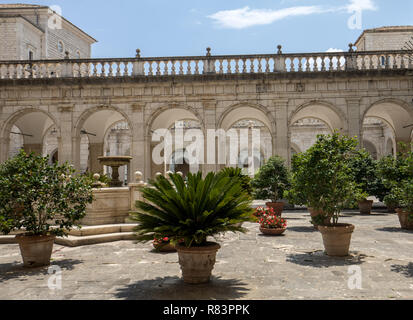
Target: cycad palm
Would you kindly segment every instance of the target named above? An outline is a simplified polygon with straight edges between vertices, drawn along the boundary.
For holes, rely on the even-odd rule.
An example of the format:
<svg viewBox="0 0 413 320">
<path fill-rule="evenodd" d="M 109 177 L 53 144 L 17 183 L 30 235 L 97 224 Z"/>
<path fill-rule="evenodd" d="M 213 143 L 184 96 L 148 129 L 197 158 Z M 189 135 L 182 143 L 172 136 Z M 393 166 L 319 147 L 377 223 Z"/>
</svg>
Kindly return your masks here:
<svg viewBox="0 0 413 320">
<path fill-rule="evenodd" d="M 246 232 L 242 227 L 236 226 L 241 222 L 249 221 L 252 213 L 251 204 L 251 199 L 242 188 L 240 178 L 230 178 L 223 174 L 210 173 L 204 180 L 199 172 L 198 174 L 189 174 L 187 184 L 179 174 L 169 174 L 170 181 L 162 176 L 149 183 L 153 186 L 142 189 L 143 197 L 148 202 L 138 201 L 136 204 L 138 211 L 131 214 L 132 219 L 139 223 L 135 230 L 138 241 L 144 242 L 153 240 L 155 236 L 160 235 L 168 236 L 174 243 L 184 239 L 186 247 L 195 246 L 201 246 L 206 244 L 208 236 L 213 236 L 223 232 Z"/>
</svg>

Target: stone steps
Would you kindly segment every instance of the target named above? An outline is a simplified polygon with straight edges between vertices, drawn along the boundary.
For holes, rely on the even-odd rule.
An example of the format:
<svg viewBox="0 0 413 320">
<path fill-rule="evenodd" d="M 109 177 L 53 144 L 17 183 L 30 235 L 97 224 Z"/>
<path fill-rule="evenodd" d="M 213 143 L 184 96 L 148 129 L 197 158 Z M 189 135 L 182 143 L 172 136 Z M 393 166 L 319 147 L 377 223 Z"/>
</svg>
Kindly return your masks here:
<svg viewBox="0 0 413 320">
<path fill-rule="evenodd" d="M 135 239 L 133 229 L 137 224 L 114 224 L 112 225 L 87 226 L 80 229 L 76 228 L 70 231 L 68 237 L 60 237 L 56 238 L 55 243 L 59 245 L 71 247 L 76 247 L 96 244 L 120 241 L 129 241 Z M 7 236 L 0 236 L 0 244 L 16 244 L 15 235 L 9 235 Z"/>
<path fill-rule="evenodd" d="M 76 236 L 60 237 L 55 240 L 56 244 L 69 247 L 75 247 L 113 242 L 120 241 L 127 241 L 136 239 L 133 232 L 120 232 L 118 233 L 100 234 L 96 235 L 84 236 Z"/>
</svg>

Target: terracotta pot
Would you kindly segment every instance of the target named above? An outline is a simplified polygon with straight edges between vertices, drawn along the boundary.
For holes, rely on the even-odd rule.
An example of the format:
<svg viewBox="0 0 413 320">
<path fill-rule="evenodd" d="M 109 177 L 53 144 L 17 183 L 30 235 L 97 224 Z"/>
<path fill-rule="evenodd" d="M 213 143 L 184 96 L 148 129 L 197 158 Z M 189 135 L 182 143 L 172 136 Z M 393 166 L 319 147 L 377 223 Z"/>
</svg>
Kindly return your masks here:
<svg viewBox="0 0 413 320">
<path fill-rule="evenodd" d="M 323 210 L 316 210 L 310 207 L 308 209 L 310 213 L 312 219 L 318 217 L 320 215 L 324 215 L 324 214 Z M 329 225 L 331 222 L 331 216 L 330 218 L 326 218 L 324 221 L 324 225 Z M 318 230 L 318 225 L 314 225 L 315 229 Z"/>
<path fill-rule="evenodd" d="M 274 209 L 275 213 L 278 217 L 282 217 L 281 216 L 284 209 L 285 204 L 282 202 L 269 202 L 265 204 L 267 207 L 272 208 Z"/>
<path fill-rule="evenodd" d="M 157 251 L 162 252 L 176 252 L 176 247 L 174 245 L 170 244 L 165 244 L 163 245 L 154 245 L 154 247 Z"/>
<path fill-rule="evenodd" d="M 17 235 L 16 240 L 20 247 L 21 253 L 25 267 L 30 268 L 34 268 L 39 267 L 46 266 L 50 265 L 50 261 L 52 253 L 54 243 L 56 236 L 35 236 Z"/>
<path fill-rule="evenodd" d="M 325 248 L 327 255 L 332 256 L 344 257 L 349 255 L 350 244 L 352 235 L 355 229 L 355 225 L 345 224 L 340 224 L 333 226 L 319 226 L 318 228 L 322 235 Z"/>
<path fill-rule="evenodd" d="M 394 206 L 387 206 L 388 212 L 389 213 L 396 213 L 396 209 L 398 209 Z"/>
<path fill-rule="evenodd" d="M 278 236 L 284 234 L 287 229 L 288 228 L 277 228 L 279 229 L 266 228 L 260 227 L 260 231 L 265 235 L 267 235 Z"/>
<path fill-rule="evenodd" d="M 366 214 L 370 215 L 371 213 L 374 201 L 372 200 L 362 200 L 364 201 L 359 201 L 359 205 L 360 213 L 362 214 Z"/>
<path fill-rule="evenodd" d="M 400 209 L 396 209 L 396 211 L 399 217 L 400 225 L 401 223 L 401 228 L 407 230 L 413 230 L 413 220 L 411 221 L 410 222 L 408 218 L 411 213 L 405 212 L 404 210 Z"/>
<path fill-rule="evenodd" d="M 200 284 L 209 282 L 216 260 L 216 255 L 221 246 L 216 243 L 209 243 L 205 246 L 201 247 L 194 247 L 188 248 L 182 245 L 177 245 L 176 248 L 178 252 L 180 267 L 181 265 L 182 274 L 184 282 L 190 284 Z"/>
</svg>

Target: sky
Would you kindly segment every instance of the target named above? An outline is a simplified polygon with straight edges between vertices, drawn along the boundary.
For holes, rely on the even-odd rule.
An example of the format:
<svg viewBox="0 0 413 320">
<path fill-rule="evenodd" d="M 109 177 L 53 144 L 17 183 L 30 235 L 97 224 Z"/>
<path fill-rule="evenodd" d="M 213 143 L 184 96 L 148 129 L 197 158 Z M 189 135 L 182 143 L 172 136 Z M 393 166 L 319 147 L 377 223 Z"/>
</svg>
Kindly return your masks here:
<svg viewBox="0 0 413 320">
<path fill-rule="evenodd" d="M 19 0 L 15 2 L 55 6 L 59 6 L 64 17 L 99 41 L 92 48 L 92 56 L 96 58 L 117 57 L 133 57 L 137 48 L 140 48 L 142 57 L 204 55 L 207 47 L 212 47 L 212 54 L 220 55 L 231 54 L 265 54 L 277 52 L 277 44 L 282 44 L 284 53 L 318 52 L 348 50 L 348 43 L 355 42 L 364 29 L 393 25 L 413 25 L 413 0 L 240 0 L 118 0 L 114 1 L 90 0 L 55 0 L 51 1 L 37 0 L 27 1 Z M 9 1 L 0 0 L 0 3 L 12 3 Z"/>
</svg>

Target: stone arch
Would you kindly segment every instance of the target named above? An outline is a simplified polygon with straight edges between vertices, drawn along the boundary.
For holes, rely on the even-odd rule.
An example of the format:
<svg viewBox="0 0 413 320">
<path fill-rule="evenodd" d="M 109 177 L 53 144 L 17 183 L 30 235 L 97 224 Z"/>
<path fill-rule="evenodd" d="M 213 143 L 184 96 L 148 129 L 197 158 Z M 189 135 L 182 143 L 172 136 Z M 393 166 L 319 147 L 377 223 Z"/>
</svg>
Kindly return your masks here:
<svg viewBox="0 0 413 320">
<path fill-rule="evenodd" d="M 113 106 L 107 105 L 100 105 L 90 108 L 89 108 L 80 115 L 77 120 L 75 127 L 74 133 L 74 137 L 78 137 L 79 136 L 83 126 L 88 119 L 94 114 L 101 111 L 111 111 L 116 112 L 122 116 L 123 118 L 128 124 L 131 130 L 133 131 L 133 124 L 129 118 L 129 117 L 124 111 L 119 108 Z M 104 132 L 106 132 L 107 128 L 111 125 L 108 125 L 108 126 L 104 128 Z M 120 121 L 122 120 L 120 119 L 115 121 L 115 122 Z"/>
<path fill-rule="evenodd" d="M 289 129 L 295 123 L 300 120 L 307 118 L 312 118 L 317 119 L 327 124 L 332 132 L 337 129 L 341 131 L 346 128 L 347 118 L 345 114 L 338 108 L 332 104 L 326 101 L 318 100 L 313 100 L 305 103 L 301 105 L 293 112 L 289 118 Z"/>
<path fill-rule="evenodd" d="M 100 105 L 88 109 L 81 114 L 76 121 L 76 122 L 73 132 L 73 137 L 76 142 L 74 146 L 75 154 L 75 164 L 78 169 L 80 166 L 80 147 L 81 131 L 85 129 L 88 133 L 89 151 L 89 161 L 88 170 L 94 173 L 103 173 L 103 166 L 101 166 L 97 159 L 100 156 L 104 155 L 104 139 L 108 129 L 115 123 L 121 121 L 127 122 L 130 129 L 130 137 L 132 140 L 133 124 L 128 116 L 124 111 L 117 107 L 108 105 Z"/>
<path fill-rule="evenodd" d="M 291 143 L 291 149 L 297 154 L 298 154 L 302 152 L 298 145 L 292 142 Z"/>
<path fill-rule="evenodd" d="M 4 161 L 9 157 L 10 137 L 11 130 L 14 126 L 18 127 L 21 132 L 25 134 L 29 134 L 31 136 L 24 136 L 23 142 L 26 152 L 34 152 L 37 154 L 41 155 L 43 150 L 43 137 L 47 130 L 51 126 L 55 126 L 57 131 L 57 138 L 61 136 L 59 123 L 52 113 L 41 108 L 29 107 L 16 111 L 7 118 L 2 127 L 0 133 L 0 140 L 5 142 L 2 147 L 2 153 L 0 161 Z M 31 115 L 30 118 L 26 116 Z"/>
<path fill-rule="evenodd" d="M 387 123 L 393 128 L 395 133 L 396 141 L 402 141 L 406 142 L 411 140 L 411 129 L 407 126 L 413 124 L 413 108 L 409 104 L 402 100 L 393 98 L 386 98 L 382 99 L 379 99 L 372 103 L 364 112 L 362 119 L 362 121 L 368 117 L 374 117 L 379 118 L 383 120 Z"/>
<path fill-rule="evenodd" d="M 370 153 L 372 157 L 376 160 L 378 159 L 378 151 L 376 146 L 375 145 L 375 144 L 368 140 L 364 139 L 363 141 L 363 145 L 366 150 Z"/>
<path fill-rule="evenodd" d="M 153 111 L 146 122 L 146 133 L 149 138 L 153 129 L 157 129 L 162 128 L 166 129 L 171 127 L 175 121 L 182 120 L 189 120 L 198 121 L 201 125 L 202 129 L 205 129 L 204 121 L 199 112 L 194 108 L 187 105 L 179 104 L 173 104 L 164 106 Z M 174 114 L 177 110 L 182 111 Z M 168 120 L 168 115 L 170 117 Z"/>
<path fill-rule="evenodd" d="M 218 121 L 217 125 L 219 129 L 227 130 L 236 123 L 242 120 L 248 119 L 253 119 L 258 120 L 267 126 L 273 138 L 275 137 L 276 122 L 270 111 L 265 107 L 261 105 L 256 104 L 244 103 L 239 103 L 234 105 L 227 108 L 221 115 Z M 241 112 L 244 111 L 244 114 Z"/>
</svg>

